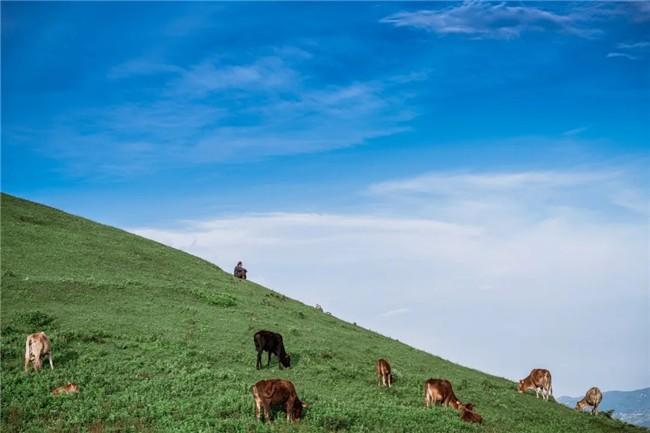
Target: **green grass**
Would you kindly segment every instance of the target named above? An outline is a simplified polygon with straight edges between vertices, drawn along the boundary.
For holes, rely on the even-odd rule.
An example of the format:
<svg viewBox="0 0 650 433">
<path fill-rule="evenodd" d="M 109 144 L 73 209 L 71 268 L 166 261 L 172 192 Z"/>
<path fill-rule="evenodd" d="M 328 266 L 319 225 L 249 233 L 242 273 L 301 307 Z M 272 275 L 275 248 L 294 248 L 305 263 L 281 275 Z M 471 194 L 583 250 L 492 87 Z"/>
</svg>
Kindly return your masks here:
<svg viewBox="0 0 650 433">
<path fill-rule="evenodd" d="M 492 432 L 533 433 L 635 432 L 646 431 L 614 420 L 577 413 L 561 405 L 517 393 L 513 382 L 468 369 L 343 321 L 248 281 L 238 281 L 208 262 L 140 237 L 7 195 L 2 195 L 1 286 L 2 431 L 9 432 L 325 432 Z M 286 377 L 295 383 L 299 396 L 313 405 L 302 422 L 289 426 L 281 414 L 271 426 L 256 422 L 249 387 L 261 378 Z M 450 378 L 460 399 L 473 402 L 486 421 L 480 426 L 463 423 L 451 408 L 424 409 L 422 385 L 428 377 Z M 271 369 L 256 370 L 252 334 L 261 328 L 282 332 L 294 367 L 279 371 L 275 357 Z M 21 367 L 26 334 L 42 330 L 52 339 L 55 369 L 24 375 Z M 374 360 L 385 356 L 395 369 L 396 383 L 392 389 L 380 389 L 375 385 Z M 52 397 L 50 390 L 69 381 L 77 382 L 82 390 L 79 395 Z"/>
</svg>

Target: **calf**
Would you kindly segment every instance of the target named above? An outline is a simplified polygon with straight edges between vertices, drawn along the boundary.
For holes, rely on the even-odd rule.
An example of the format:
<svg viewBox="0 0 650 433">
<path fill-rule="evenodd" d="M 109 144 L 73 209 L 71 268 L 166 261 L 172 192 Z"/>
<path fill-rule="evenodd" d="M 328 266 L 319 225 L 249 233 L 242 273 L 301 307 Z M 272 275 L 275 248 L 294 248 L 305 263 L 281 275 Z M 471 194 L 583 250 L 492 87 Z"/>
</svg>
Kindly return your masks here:
<svg viewBox="0 0 650 433">
<path fill-rule="evenodd" d="M 271 379 L 269 380 L 261 380 L 254 385 L 251 390 L 255 401 L 256 407 L 255 411 L 257 420 L 261 420 L 261 408 L 264 412 L 264 417 L 266 422 L 270 422 L 271 408 L 274 406 L 283 406 L 287 416 L 287 421 L 292 422 L 301 418 L 303 409 L 309 407 L 306 403 L 300 400 L 297 395 L 293 383 L 287 380 L 279 379 Z"/>
<path fill-rule="evenodd" d="M 451 383 L 447 380 L 443 379 L 430 379 L 426 381 L 424 386 L 425 402 L 426 407 L 435 406 L 439 403 L 445 406 L 450 406 L 457 410 L 459 410 L 462 404 L 456 397 L 453 391 Z"/>
<path fill-rule="evenodd" d="M 468 422 L 472 422 L 481 424 L 483 420 L 480 414 L 474 411 L 474 407 L 472 403 L 468 403 L 461 406 L 459 412 L 462 420 Z"/>
<path fill-rule="evenodd" d="M 68 383 L 68 384 L 55 388 L 52 392 L 53 395 L 68 394 L 75 393 L 79 393 L 79 388 L 77 384 L 73 383 Z"/>
<path fill-rule="evenodd" d="M 542 396 L 546 401 L 552 393 L 551 373 L 545 369 L 533 369 L 527 377 L 519 381 L 518 386 L 518 392 L 523 393 L 528 390 L 534 388 L 536 392 L 536 396 L 538 399 L 541 390 Z"/>
<path fill-rule="evenodd" d="M 42 332 L 32 334 L 27 337 L 25 350 L 24 363 L 24 370 L 27 374 L 30 361 L 32 362 L 35 370 L 39 370 L 42 366 L 42 358 L 46 356 L 48 357 L 51 368 L 53 370 L 52 353 L 51 343 L 47 335 L 43 332 Z"/>
<path fill-rule="evenodd" d="M 598 414 L 598 407 L 602 399 L 602 393 L 599 388 L 595 387 L 591 387 L 587 392 L 584 398 L 576 403 L 576 410 L 582 411 L 587 406 L 591 406 L 592 408 L 591 414 L 596 415 Z"/>
<path fill-rule="evenodd" d="M 268 352 L 268 363 L 267 367 L 270 367 L 271 355 L 274 354 L 278 357 L 280 370 L 284 367 L 290 367 L 290 357 L 286 352 L 283 342 L 283 338 L 281 334 L 269 331 L 261 330 L 254 335 L 254 340 L 257 356 L 256 368 L 260 369 L 262 365 L 261 362 L 261 358 L 264 351 Z"/>
<path fill-rule="evenodd" d="M 376 366 L 377 384 L 390 387 L 394 381 L 394 379 L 391 370 L 390 364 L 384 359 L 380 359 L 376 361 Z"/>
</svg>

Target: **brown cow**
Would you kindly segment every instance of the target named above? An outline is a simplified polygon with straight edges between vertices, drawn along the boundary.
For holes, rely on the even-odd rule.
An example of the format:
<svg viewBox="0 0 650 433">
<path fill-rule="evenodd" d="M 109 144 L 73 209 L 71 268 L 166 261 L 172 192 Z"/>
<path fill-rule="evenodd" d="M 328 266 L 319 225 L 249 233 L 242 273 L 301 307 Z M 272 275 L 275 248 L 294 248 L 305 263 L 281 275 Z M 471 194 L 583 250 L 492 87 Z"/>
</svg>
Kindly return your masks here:
<svg viewBox="0 0 650 433">
<path fill-rule="evenodd" d="M 287 421 L 292 422 L 301 418 L 303 409 L 308 407 L 307 403 L 300 400 L 297 395 L 293 383 L 287 380 L 279 379 L 271 379 L 269 380 L 262 380 L 256 383 L 251 389 L 256 405 L 256 417 L 259 421 L 261 417 L 261 409 L 263 409 L 265 420 L 270 422 L 271 407 L 276 406 L 283 405 L 287 415 Z"/>
<path fill-rule="evenodd" d="M 384 359 L 379 359 L 376 363 L 377 384 L 380 385 L 391 387 L 392 383 L 394 383 L 394 378 L 392 374 L 390 364 Z"/>
<path fill-rule="evenodd" d="M 77 384 L 73 383 L 68 383 L 68 384 L 55 388 L 52 392 L 53 395 L 68 394 L 75 393 L 79 393 L 79 388 Z"/>
<path fill-rule="evenodd" d="M 596 415 L 598 414 L 598 407 L 602 399 L 602 393 L 598 387 L 593 387 L 588 390 L 583 399 L 577 402 L 576 406 L 576 410 L 582 411 L 587 406 L 591 406 L 592 408 L 591 414 Z"/>
<path fill-rule="evenodd" d="M 443 379 L 430 379 L 425 382 L 424 389 L 425 397 L 425 402 L 426 408 L 439 403 L 445 406 L 451 406 L 458 411 L 462 405 L 462 404 L 456 397 L 453 391 L 451 383 L 447 380 Z"/>
<path fill-rule="evenodd" d="M 549 396 L 552 396 L 552 388 L 551 373 L 545 369 L 533 369 L 527 377 L 519 381 L 518 386 L 518 392 L 523 393 L 528 390 L 534 388 L 536 392 L 536 397 L 539 398 L 540 390 L 544 399 L 548 400 Z"/>
<path fill-rule="evenodd" d="M 481 424 L 483 420 L 480 414 L 474 411 L 474 407 L 472 403 L 468 403 L 461 406 L 459 412 L 462 420 L 468 422 L 472 422 Z"/>
<path fill-rule="evenodd" d="M 39 370 L 42 366 L 42 357 L 48 357 L 51 368 L 53 370 L 52 351 L 51 343 L 47 335 L 43 332 L 42 332 L 32 334 L 27 337 L 24 360 L 24 370 L 26 374 L 28 371 L 29 362 L 32 361 L 34 369 Z"/>
</svg>

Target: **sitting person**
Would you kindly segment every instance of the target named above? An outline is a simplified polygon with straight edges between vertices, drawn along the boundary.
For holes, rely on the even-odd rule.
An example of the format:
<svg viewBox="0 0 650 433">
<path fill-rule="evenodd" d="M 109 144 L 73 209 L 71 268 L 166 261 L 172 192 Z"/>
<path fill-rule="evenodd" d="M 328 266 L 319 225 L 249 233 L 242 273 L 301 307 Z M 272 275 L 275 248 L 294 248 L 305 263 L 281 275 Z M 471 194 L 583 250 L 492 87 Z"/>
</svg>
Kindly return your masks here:
<svg viewBox="0 0 650 433">
<path fill-rule="evenodd" d="M 247 279 L 246 274 L 247 274 L 247 270 L 243 267 L 243 265 L 241 261 L 239 261 L 236 266 L 234 270 L 234 276 L 241 279 L 245 280 Z"/>
</svg>

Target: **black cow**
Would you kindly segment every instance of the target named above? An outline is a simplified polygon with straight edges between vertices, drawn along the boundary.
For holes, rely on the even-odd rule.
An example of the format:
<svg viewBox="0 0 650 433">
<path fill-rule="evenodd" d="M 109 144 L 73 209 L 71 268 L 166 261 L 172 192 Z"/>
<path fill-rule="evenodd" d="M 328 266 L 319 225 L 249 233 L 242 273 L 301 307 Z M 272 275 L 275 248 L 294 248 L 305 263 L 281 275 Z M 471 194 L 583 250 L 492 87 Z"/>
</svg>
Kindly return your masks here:
<svg viewBox="0 0 650 433">
<path fill-rule="evenodd" d="M 280 369 L 284 367 L 290 367 L 290 356 L 286 353 L 283 342 L 283 338 L 281 334 L 269 331 L 261 330 L 254 335 L 254 341 L 257 352 L 257 359 L 256 368 L 261 369 L 261 358 L 264 351 L 268 352 L 268 363 L 267 367 L 270 367 L 271 355 L 274 354 L 278 357 Z"/>
</svg>

